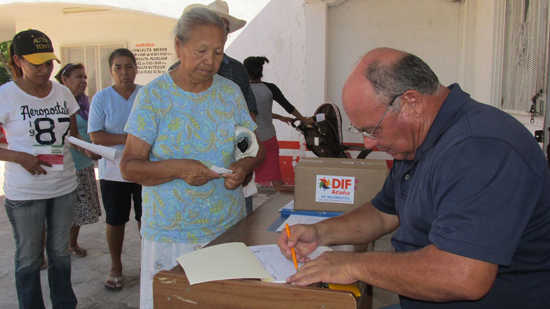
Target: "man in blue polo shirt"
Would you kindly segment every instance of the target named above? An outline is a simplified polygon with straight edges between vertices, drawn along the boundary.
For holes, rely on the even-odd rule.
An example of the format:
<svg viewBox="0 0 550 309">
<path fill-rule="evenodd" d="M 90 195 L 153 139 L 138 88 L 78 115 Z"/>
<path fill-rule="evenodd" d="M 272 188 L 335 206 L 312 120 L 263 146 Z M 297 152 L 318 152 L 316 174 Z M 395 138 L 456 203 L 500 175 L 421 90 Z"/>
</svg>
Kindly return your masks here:
<svg viewBox="0 0 550 309">
<path fill-rule="evenodd" d="M 429 66 L 414 55 L 387 48 L 380 48 L 367 53 L 354 68 L 343 88 L 343 105 L 351 123 L 350 132 L 362 134 L 366 148 L 375 147 L 391 155 L 396 160 L 382 189 L 372 201 L 347 214 L 312 225 L 291 226 L 291 238 L 282 232 L 278 242 L 284 255 L 290 258 L 290 247 L 294 247 L 299 261 L 306 262 L 305 256 L 320 245 L 355 244 L 368 243 L 394 231 L 392 242 L 396 252 L 377 252 L 355 253 L 331 252 L 307 263 L 286 280 L 302 286 L 316 282 L 345 283 L 360 281 L 400 294 L 401 308 L 548 308 L 550 300 L 550 173 L 542 150 L 528 130 L 511 116 L 493 107 L 475 101 L 456 84 L 446 87 L 442 86 Z"/>
</svg>

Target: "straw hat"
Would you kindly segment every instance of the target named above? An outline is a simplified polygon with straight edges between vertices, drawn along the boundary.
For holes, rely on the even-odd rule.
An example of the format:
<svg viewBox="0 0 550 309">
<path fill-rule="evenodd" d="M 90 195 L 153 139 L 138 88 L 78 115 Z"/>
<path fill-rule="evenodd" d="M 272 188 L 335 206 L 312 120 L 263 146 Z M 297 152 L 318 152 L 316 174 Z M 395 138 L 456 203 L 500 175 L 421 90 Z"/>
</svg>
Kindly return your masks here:
<svg viewBox="0 0 550 309">
<path fill-rule="evenodd" d="M 195 7 L 204 7 L 212 11 L 217 13 L 221 17 L 227 19 L 229 22 L 229 33 L 236 31 L 240 29 L 246 25 L 246 21 L 234 17 L 229 14 L 229 8 L 228 4 L 224 1 L 220 0 L 216 0 L 208 5 L 196 4 L 192 4 L 188 6 L 184 9 L 184 14 L 188 10 Z"/>
</svg>

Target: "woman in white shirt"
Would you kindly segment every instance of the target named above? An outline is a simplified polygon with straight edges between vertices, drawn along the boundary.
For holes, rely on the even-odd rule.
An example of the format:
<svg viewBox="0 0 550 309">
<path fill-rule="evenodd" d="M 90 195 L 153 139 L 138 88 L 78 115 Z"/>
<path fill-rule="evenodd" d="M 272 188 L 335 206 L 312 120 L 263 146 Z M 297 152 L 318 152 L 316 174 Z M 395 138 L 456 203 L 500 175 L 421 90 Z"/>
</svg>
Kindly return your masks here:
<svg viewBox="0 0 550 309">
<path fill-rule="evenodd" d="M 45 308 L 41 289 L 40 272 L 43 227 L 45 221 L 47 226 L 46 248 L 49 264 L 48 274 L 51 292 L 50 297 L 54 308 L 76 308 L 77 300 L 72 288 L 71 279 L 71 257 L 67 246 L 76 199 L 76 172 L 66 137 L 70 135 L 80 138 L 77 128 L 75 114 L 79 108 L 77 102 L 69 89 L 50 80 L 54 60 L 59 61 L 53 52 L 53 46 L 49 38 L 43 33 L 37 30 L 26 30 L 16 34 L 10 47 L 10 66 L 15 73 L 15 81 L 7 83 L 0 88 L 0 124 L 4 127 L 9 145 L 7 149 L 0 148 L 0 160 L 5 161 L 4 187 L 5 197 L 4 206 L 13 229 L 16 247 L 15 260 L 15 276 L 17 292 L 20 308 Z"/>
</svg>

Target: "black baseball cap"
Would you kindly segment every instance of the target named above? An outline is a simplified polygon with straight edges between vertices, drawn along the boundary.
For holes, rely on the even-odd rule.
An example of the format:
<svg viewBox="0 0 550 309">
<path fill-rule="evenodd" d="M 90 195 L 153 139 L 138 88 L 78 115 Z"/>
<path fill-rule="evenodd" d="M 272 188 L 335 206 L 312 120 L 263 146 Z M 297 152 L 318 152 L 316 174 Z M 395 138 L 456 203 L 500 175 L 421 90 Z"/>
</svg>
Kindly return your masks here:
<svg viewBox="0 0 550 309">
<path fill-rule="evenodd" d="M 51 60 L 55 60 L 60 64 L 60 60 L 56 57 L 52 43 L 48 36 L 39 30 L 29 29 L 18 33 L 14 36 L 13 41 L 14 54 L 22 57 L 34 65 L 39 65 Z"/>
</svg>

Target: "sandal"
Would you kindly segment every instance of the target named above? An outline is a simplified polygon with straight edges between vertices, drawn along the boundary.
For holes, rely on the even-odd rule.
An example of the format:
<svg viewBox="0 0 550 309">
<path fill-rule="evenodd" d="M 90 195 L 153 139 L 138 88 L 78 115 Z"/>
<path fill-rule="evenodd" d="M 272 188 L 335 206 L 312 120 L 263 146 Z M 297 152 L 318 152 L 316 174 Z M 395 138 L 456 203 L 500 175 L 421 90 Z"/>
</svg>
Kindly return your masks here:
<svg viewBox="0 0 550 309">
<path fill-rule="evenodd" d="M 70 252 L 77 257 L 81 258 L 87 256 L 87 250 L 83 248 L 79 247 L 76 247 L 73 249 L 68 248 Z"/>
<path fill-rule="evenodd" d="M 105 284 L 105 288 L 108 290 L 117 291 L 122 289 L 123 276 L 117 277 L 113 277 L 109 276 Z"/>
</svg>

